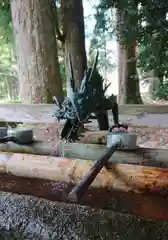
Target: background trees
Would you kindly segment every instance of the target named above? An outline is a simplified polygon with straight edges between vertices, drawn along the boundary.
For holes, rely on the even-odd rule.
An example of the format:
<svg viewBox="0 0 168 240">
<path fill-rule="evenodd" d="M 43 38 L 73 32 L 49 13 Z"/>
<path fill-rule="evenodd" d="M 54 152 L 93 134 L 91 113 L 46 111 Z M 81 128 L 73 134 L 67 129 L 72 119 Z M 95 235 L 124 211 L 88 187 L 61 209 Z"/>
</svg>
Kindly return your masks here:
<svg viewBox="0 0 168 240">
<path fill-rule="evenodd" d="M 157 80 L 155 81 L 151 81 L 151 93 L 153 96 L 162 97 L 164 96 L 163 89 L 163 84 L 165 84 L 163 80 L 167 78 L 166 56 L 167 54 L 167 22 L 166 15 L 168 11 L 167 2 L 165 1 L 158 1 L 156 0 L 151 2 L 145 1 L 115 1 L 101 0 L 98 7 L 103 13 L 112 8 L 117 8 L 117 17 L 116 34 L 119 44 L 119 80 L 120 84 L 119 98 L 122 102 L 129 103 L 133 102 L 136 103 L 141 102 L 138 86 L 138 79 L 135 67 L 136 65 L 139 69 L 141 74 L 153 71 L 154 73 L 153 79 Z"/>
<path fill-rule="evenodd" d="M 138 82 L 145 78 L 150 85 L 150 96 L 153 98 L 162 98 L 167 99 L 168 93 L 168 67 L 168 36 L 167 32 L 168 26 L 167 16 L 168 10 L 168 4 L 166 0 L 159 1 L 155 0 L 151 2 L 142 0 L 116 1 L 101 0 L 91 1 L 92 7 L 89 18 L 84 18 L 83 7 L 89 0 L 57 0 L 56 5 L 51 1 L 45 6 L 41 0 L 35 0 L 33 5 L 28 4 L 24 6 L 25 1 L 17 1 L 17 7 L 15 0 L 8 1 L 4 0 L 0 4 L 0 98 L 15 100 L 21 98 L 22 101 L 31 102 L 51 102 L 51 96 L 56 95 L 61 99 L 63 95 L 63 88 L 66 95 L 67 87 L 67 80 L 69 76 L 68 52 L 71 54 L 75 77 L 78 86 L 82 78 L 87 64 L 86 59 L 86 41 L 89 37 L 91 43 L 87 45 L 88 55 L 88 63 L 92 62 L 93 57 L 98 48 L 100 52 L 99 69 L 104 78 L 109 81 L 108 74 L 118 67 L 119 83 L 119 94 L 118 98 L 120 103 L 142 103 Z M 118 43 L 118 57 L 116 62 L 116 56 L 113 52 L 111 44 L 116 39 Z M 15 8 L 23 9 L 20 23 Z M 28 19 L 24 12 L 30 17 L 31 7 L 36 17 L 29 18 L 30 26 L 28 26 Z M 12 9 L 13 23 L 15 35 L 12 34 L 12 22 L 10 8 Z M 16 63 L 16 55 L 18 55 L 18 66 Z M 14 36 L 17 44 L 15 50 Z M 26 36 L 23 42 L 23 34 Z M 25 48 L 28 50 L 29 45 L 29 51 L 25 52 Z M 148 75 L 152 76 L 149 81 Z M 43 54 L 40 52 L 43 48 Z M 114 79 L 110 79 L 112 83 Z"/>
<path fill-rule="evenodd" d="M 83 1 L 81 0 L 61 0 L 63 1 L 58 1 L 58 4 L 57 9 L 60 8 L 59 10 L 59 15 L 57 10 L 57 36 L 58 40 L 60 40 L 62 44 L 62 48 L 64 49 L 64 56 L 66 75 L 66 76 L 68 80 L 70 76 L 69 59 L 69 54 L 70 54 L 72 61 L 72 65 L 74 72 L 74 77 L 76 81 L 76 86 L 80 86 L 80 83 L 84 75 L 84 71 L 86 70 L 87 65 L 85 45 L 85 37 L 84 20 L 83 5 Z M 67 85 L 67 90 L 69 89 L 69 85 Z M 60 27 L 62 29 L 62 33 L 60 29 Z M 60 3 L 60 7 L 59 6 Z"/>
</svg>

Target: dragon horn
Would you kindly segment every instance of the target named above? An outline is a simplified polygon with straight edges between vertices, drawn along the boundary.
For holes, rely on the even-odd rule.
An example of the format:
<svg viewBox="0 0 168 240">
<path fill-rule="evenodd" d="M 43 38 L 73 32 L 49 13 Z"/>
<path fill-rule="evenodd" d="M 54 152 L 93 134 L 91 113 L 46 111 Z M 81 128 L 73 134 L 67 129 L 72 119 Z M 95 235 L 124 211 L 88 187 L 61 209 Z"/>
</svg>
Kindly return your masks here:
<svg viewBox="0 0 168 240">
<path fill-rule="evenodd" d="M 99 54 L 98 50 L 93 64 L 89 78 L 88 77 L 88 82 L 91 80 L 93 73 L 96 68 L 98 60 Z"/>
<path fill-rule="evenodd" d="M 70 55 L 69 53 L 69 57 L 70 69 L 70 86 L 73 92 L 75 92 L 75 82 L 73 70 L 72 65 L 72 60 Z"/>
<path fill-rule="evenodd" d="M 108 89 L 111 84 L 110 82 L 109 84 L 105 86 L 104 93 L 104 95 L 107 89 Z"/>
<path fill-rule="evenodd" d="M 81 82 L 81 85 L 79 91 L 80 93 L 84 93 L 85 89 L 86 91 L 87 84 L 86 84 L 88 72 L 87 73 L 87 68 L 84 73 L 84 76 Z"/>
<path fill-rule="evenodd" d="M 61 108 L 62 106 L 61 102 L 54 96 L 53 99 L 54 103 Z"/>
</svg>

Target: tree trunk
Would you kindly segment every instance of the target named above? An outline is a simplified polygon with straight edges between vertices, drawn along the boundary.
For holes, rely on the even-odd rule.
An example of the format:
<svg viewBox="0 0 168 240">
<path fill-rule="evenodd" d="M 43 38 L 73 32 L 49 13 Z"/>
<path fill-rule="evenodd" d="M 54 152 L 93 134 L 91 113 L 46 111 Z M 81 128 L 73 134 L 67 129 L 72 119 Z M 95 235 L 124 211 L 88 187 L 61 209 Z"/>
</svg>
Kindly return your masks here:
<svg viewBox="0 0 168 240">
<path fill-rule="evenodd" d="M 126 81 L 126 90 L 125 103 L 128 104 L 142 104 L 142 100 L 141 98 L 139 84 L 139 80 L 137 71 L 136 66 L 136 53 L 135 55 L 136 42 L 133 42 L 133 43 L 126 47 L 125 51 L 126 57 L 126 77 L 125 75 Z"/>
<path fill-rule="evenodd" d="M 67 78 L 69 80 L 70 75 L 69 60 L 68 54 L 70 54 L 72 59 L 72 65 L 74 72 L 74 76 L 77 88 L 78 86 L 79 88 L 82 79 L 84 75 L 84 71 L 86 70 L 87 63 L 86 56 L 85 41 L 84 20 L 83 5 L 83 1 L 81 0 L 62 0 L 62 12 L 64 17 L 64 21 L 65 41 L 65 62 Z M 69 94 L 69 81 L 68 80 L 67 82 L 67 94 Z"/>
<path fill-rule="evenodd" d="M 20 94 L 21 98 L 24 103 L 52 103 L 52 96 L 55 95 L 61 101 L 63 97 L 63 92 L 60 74 L 57 51 L 57 47 L 55 35 L 55 28 L 54 1 L 38 0 L 31 1 L 21 0 L 11 0 L 11 6 L 13 25 L 14 32 L 17 52 L 18 64 L 18 76 L 20 84 Z"/>
<path fill-rule="evenodd" d="M 119 86 L 119 95 L 118 100 L 119 104 L 142 104 L 142 100 L 140 95 L 139 80 L 137 71 L 136 66 L 136 41 L 133 40 L 133 41 L 126 45 L 121 44 L 121 34 L 122 24 L 124 17 L 123 13 L 118 9 L 117 9 L 116 13 L 117 23 L 118 53 L 118 66 Z"/>
</svg>

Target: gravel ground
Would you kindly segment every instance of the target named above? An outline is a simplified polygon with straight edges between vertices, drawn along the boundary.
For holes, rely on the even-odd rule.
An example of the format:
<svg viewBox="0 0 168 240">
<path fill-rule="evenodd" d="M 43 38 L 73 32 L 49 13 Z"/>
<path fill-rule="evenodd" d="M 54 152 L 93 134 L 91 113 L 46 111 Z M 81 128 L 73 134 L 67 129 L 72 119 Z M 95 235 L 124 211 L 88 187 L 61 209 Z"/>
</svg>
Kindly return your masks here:
<svg viewBox="0 0 168 240">
<path fill-rule="evenodd" d="M 21 240 L 24 239 L 47 240 L 51 239 L 62 240 L 102 240 L 135 240 L 163 240 L 168 239 L 168 223 L 159 221 L 154 221 L 144 218 L 138 218 L 127 214 L 121 214 L 110 211 L 98 210 L 83 206 L 62 203 L 52 202 L 33 197 L 0 192 L 0 239 L 13 240 L 17 239 Z"/>
</svg>

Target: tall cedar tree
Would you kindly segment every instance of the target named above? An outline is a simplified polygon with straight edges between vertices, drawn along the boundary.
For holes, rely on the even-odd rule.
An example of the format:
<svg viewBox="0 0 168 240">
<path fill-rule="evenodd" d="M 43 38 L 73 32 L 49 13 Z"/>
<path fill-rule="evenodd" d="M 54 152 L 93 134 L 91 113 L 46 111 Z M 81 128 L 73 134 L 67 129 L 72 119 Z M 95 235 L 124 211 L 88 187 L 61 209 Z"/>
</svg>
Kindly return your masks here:
<svg viewBox="0 0 168 240">
<path fill-rule="evenodd" d="M 63 96 L 63 92 L 60 74 L 57 51 L 57 45 L 55 35 L 55 14 L 54 10 L 55 4 L 54 0 L 47 1 L 45 0 L 36 0 L 32 1 L 22 0 L 11 0 L 11 9 L 12 15 L 13 27 L 15 38 L 18 61 L 18 75 L 20 83 L 20 95 L 23 102 L 28 103 L 51 103 L 53 95 L 56 95 L 59 100 L 62 100 Z"/>
<path fill-rule="evenodd" d="M 61 10 L 63 18 L 63 25 L 64 39 L 60 39 L 64 45 L 65 53 L 65 62 L 67 79 L 69 79 L 70 75 L 69 60 L 69 53 L 71 56 L 72 61 L 72 65 L 74 72 L 74 77 L 76 82 L 76 86 L 79 87 L 82 79 L 87 66 L 86 52 L 85 45 L 85 39 L 84 18 L 83 1 L 81 0 L 62 0 L 61 3 Z M 67 86 L 67 94 L 69 94 L 69 83 Z"/>
<path fill-rule="evenodd" d="M 132 39 L 132 40 L 123 44 L 121 38 L 122 34 L 122 27 L 123 21 L 130 23 L 129 22 L 129 17 L 124 15 L 126 14 L 121 10 L 119 9 L 116 10 L 117 28 L 118 52 L 118 69 L 119 89 L 118 100 L 119 104 L 141 104 L 142 100 L 140 95 L 139 80 L 136 65 L 136 44 L 137 46 L 136 40 Z"/>
<path fill-rule="evenodd" d="M 136 38 L 138 22 L 137 14 L 138 10 L 137 5 L 138 7 L 138 1 L 115 1 L 101 0 L 97 7 L 99 15 L 98 21 L 102 29 L 101 22 L 104 23 L 106 12 L 109 9 L 113 9 L 115 6 L 116 12 L 116 28 L 118 47 L 118 61 L 119 83 L 119 104 L 138 103 L 142 103 L 139 88 L 139 80 L 136 67 L 136 50 L 135 52 L 136 46 L 137 38 Z"/>
</svg>

